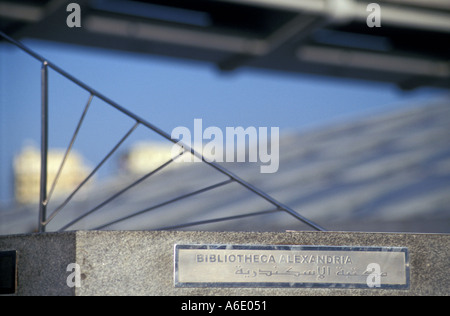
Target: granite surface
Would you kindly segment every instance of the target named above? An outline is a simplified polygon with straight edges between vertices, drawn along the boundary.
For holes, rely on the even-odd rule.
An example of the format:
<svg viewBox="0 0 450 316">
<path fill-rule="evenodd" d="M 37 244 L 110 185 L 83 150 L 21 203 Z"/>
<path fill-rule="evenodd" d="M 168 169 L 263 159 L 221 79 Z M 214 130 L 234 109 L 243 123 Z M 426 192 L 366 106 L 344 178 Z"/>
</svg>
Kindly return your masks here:
<svg viewBox="0 0 450 316">
<path fill-rule="evenodd" d="M 450 270 L 450 235 L 442 234 L 361 233 L 349 232 L 296 232 L 272 233 L 144 231 L 75 231 L 77 232 L 0 236 L 0 250 L 17 249 L 19 256 L 19 281 L 17 295 L 218 295 L 399 295 L 450 295 L 450 278 L 448 274 Z M 410 267 L 410 289 L 396 290 L 392 289 L 274 288 L 174 288 L 174 244 L 293 245 L 361 246 L 407 247 L 409 251 Z M 78 263 L 81 269 L 81 286 L 69 288 L 66 283 L 69 273 L 66 266 L 71 263 Z"/>
<path fill-rule="evenodd" d="M 76 233 L 51 233 L 49 234 L 38 234 L 20 235 L 0 236 L 0 251 L 5 250 L 16 250 L 18 259 L 18 282 L 17 295 L 45 295 L 58 296 L 62 295 L 66 296 L 75 294 L 74 289 L 67 286 L 66 281 L 68 274 L 66 271 L 68 262 L 75 262 L 76 244 Z"/>
</svg>

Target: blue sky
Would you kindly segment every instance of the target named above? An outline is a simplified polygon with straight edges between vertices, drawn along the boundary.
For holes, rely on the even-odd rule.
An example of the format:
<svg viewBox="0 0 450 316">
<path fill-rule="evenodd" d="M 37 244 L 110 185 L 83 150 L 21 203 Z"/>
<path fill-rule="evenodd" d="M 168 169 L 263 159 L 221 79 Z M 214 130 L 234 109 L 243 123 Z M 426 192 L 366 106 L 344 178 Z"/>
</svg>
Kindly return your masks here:
<svg viewBox="0 0 450 316">
<path fill-rule="evenodd" d="M 203 118 L 203 127 L 216 126 L 223 129 L 227 126 L 279 127 L 281 133 L 293 130 L 301 130 L 329 124 L 335 121 L 377 113 L 415 105 L 421 101 L 431 99 L 445 93 L 435 89 L 419 89 L 412 92 L 403 92 L 389 84 L 291 74 L 270 71 L 242 69 L 232 73 L 221 73 L 211 63 L 191 62 L 153 56 L 105 50 L 33 40 L 24 40 L 25 44 L 66 71 L 123 106 L 169 133 L 177 126 L 185 126 L 193 130 L 194 118 Z M 26 143 L 40 144 L 40 63 L 29 56 L 3 42 L 0 46 L 0 206 L 12 202 L 12 159 Z M 91 165 L 95 166 L 132 125 L 133 121 L 127 118 L 98 99 L 94 99 L 74 148 L 81 153 Z M 50 147 L 66 148 L 90 94 L 51 70 L 49 77 Z M 138 140 L 163 140 L 140 127 L 123 149 Z M 102 168 L 102 174 L 106 175 L 118 165 L 113 160 Z"/>
</svg>

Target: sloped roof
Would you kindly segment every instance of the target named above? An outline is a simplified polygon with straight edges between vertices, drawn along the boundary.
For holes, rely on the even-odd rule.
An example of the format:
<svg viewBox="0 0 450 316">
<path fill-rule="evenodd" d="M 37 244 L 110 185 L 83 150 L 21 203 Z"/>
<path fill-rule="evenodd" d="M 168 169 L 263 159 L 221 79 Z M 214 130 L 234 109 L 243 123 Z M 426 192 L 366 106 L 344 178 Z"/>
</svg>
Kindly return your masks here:
<svg viewBox="0 0 450 316">
<path fill-rule="evenodd" d="M 280 142 L 280 166 L 278 172 L 271 174 L 261 174 L 256 163 L 224 163 L 225 167 L 296 211 L 329 230 L 378 231 L 450 232 L 450 99 L 430 104 L 339 123 L 305 132 L 282 135 Z M 271 205 L 235 182 L 221 187 L 156 209 L 106 227 L 104 229 L 136 230 L 157 229 L 192 222 L 232 216 L 273 209 Z M 188 193 L 228 179 L 206 164 L 198 163 L 187 167 L 170 168 L 149 178 L 68 229 L 92 229 L 119 218 L 148 208 Z M 307 226 L 286 213 L 274 212 L 266 214 L 176 229 L 228 231 L 244 230 L 259 231 L 310 230 Z M 48 232 L 57 229 L 100 204 L 136 178 L 129 175 L 121 175 L 100 185 L 94 186 L 68 205 L 48 226 Z M 27 232 L 37 224 L 37 206 L 23 207 L 19 209 L 0 212 L 0 234 Z"/>
</svg>

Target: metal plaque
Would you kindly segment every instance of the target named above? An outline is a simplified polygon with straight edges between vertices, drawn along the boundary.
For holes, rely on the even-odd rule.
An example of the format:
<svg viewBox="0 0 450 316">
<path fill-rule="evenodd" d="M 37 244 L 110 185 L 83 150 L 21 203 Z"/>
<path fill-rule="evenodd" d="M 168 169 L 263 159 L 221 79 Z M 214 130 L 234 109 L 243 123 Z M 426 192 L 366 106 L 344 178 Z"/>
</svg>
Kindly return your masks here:
<svg viewBox="0 0 450 316">
<path fill-rule="evenodd" d="M 0 294 L 13 294 L 16 292 L 17 284 L 17 260 L 16 251 L 0 251 Z"/>
<path fill-rule="evenodd" d="M 176 287 L 320 287 L 341 288 L 345 287 L 358 288 L 380 288 L 403 289 L 409 288 L 409 264 L 408 249 L 401 247 L 359 247 L 341 246 L 255 245 L 175 245 L 174 266 L 174 281 Z"/>
</svg>

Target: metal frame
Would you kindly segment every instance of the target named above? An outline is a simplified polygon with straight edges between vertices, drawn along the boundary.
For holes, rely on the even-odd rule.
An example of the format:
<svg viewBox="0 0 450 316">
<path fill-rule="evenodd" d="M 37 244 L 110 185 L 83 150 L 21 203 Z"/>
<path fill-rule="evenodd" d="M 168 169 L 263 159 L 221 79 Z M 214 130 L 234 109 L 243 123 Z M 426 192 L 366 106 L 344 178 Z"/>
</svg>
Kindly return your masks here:
<svg viewBox="0 0 450 316">
<path fill-rule="evenodd" d="M 7 250 L 5 251 L 0 251 L 0 295 L 9 295 L 17 293 L 18 275 L 18 254 L 16 250 Z"/>
<path fill-rule="evenodd" d="M 219 172 L 227 176 L 228 180 L 184 195 L 148 208 L 96 228 L 99 229 L 141 214 L 182 199 L 211 190 L 234 181 L 276 207 L 276 210 L 258 212 L 212 220 L 190 223 L 190 225 L 198 225 L 202 223 L 232 219 L 263 214 L 276 211 L 283 211 L 318 231 L 326 231 L 323 227 L 304 217 L 286 205 L 278 201 L 266 193 L 214 162 L 209 161 L 201 154 L 177 139 L 172 139 L 170 135 L 144 119 L 128 110 L 79 80 L 19 42 L 0 31 L 0 36 L 42 63 L 41 76 L 41 171 L 39 211 L 39 232 L 45 232 L 48 224 L 67 204 L 78 191 L 133 132 L 140 125 L 144 126 L 168 140 L 181 146 L 183 150 L 179 156 L 175 157 L 120 191 L 93 209 L 87 212 L 62 228 L 63 231 L 88 215 L 94 212 L 137 184 L 165 167 L 181 155 L 185 153 L 190 153 Z M 68 155 L 77 135 L 87 111 L 95 96 L 135 121 L 132 127 L 94 169 L 77 187 L 66 199 L 63 203 L 59 206 L 47 217 L 47 206 L 52 193 Z M 47 196 L 47 165 L 48 143 L 48 68 L 50 68 L 90 93 L 89 99 L 63 159 L 56 177 L 51 187 L 50 192 Z M 164 228 L 168 229 L 188 226 L 184 224 Z"/>
</svg>

